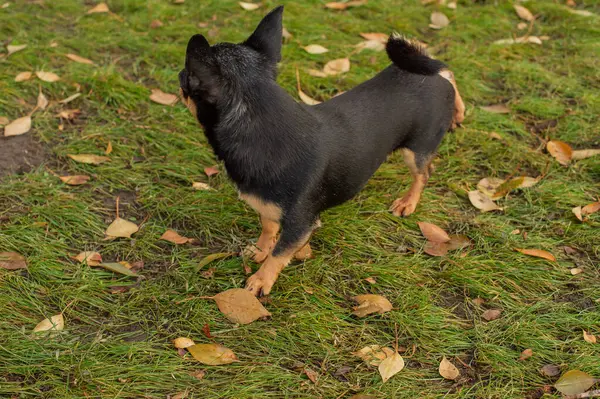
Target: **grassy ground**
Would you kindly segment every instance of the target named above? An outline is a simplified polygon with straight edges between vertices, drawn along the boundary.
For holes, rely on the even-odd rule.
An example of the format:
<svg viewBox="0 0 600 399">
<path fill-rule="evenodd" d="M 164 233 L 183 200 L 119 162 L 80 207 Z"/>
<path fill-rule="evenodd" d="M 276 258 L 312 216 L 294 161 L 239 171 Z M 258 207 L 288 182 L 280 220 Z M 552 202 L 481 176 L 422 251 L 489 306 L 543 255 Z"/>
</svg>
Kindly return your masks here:
<svg viewBox="0 0 600 399">
<path fill-rule="evenodd" d="M 541 45 L 491 46 L 492 41 L 524 34 L 510 2 L 460 1 L 455 11 L 440 7 L 453 21 L 439 32 L 428 29 L 429 15 L 437 6 L 423 6 L 417 1 L 370 1 L 367 5 L 341 12 L 323 9 L 321 1 L 286 2 L 285 25 L 294 36 L 284 47 L 279 83 L 295 96 L 295 67 L 306 70 L 351 53 L 362 32 L 402 32 L 426 42 L 455 72 L 469 112 L 465 126 L 444 139 L 434 174 L 416 214 L 404 220 L 385 211 L 393 199 L 408 188 L 409 174 L 396 155 L 383 166 L 356 199 L 323 215 L 323 226 L 312 240 L 316 258 L 286 269 L 266 305 L 274 317 L 238 328 L 226 320 L 211 300 L 181 300 L 243 286 L 246 276 L 239 257 L 214 262 L 214 277 L 204 278 L 195 267 L 209 253 L 238 250 L 258 236 L 258 217 L 236 198 L 235 189 L 223 174 L 207 179 L 202 169 L 215 163 L 202 132 L 182 105 L 167 107 L 149 102 L 150 87 L 176 93 L 187 38 L 201 30 L 213 41 L 241 41 L 249 34 L 267 9 L 278 4 L 269 0 L 256 12 L 243 11 L 235 1 L 188 1 L 178 6 L 167 0 L 109 0 L 114 15 L 85 15 L 93 1 L 14 1 L 0 11 L 0 36 L 29 48 L 0 60 L 0 115 L 14 119 L 32 110 L 40 86 L 53 104 L 48 111 L 34 113 L 34 127 L 25 140 L 42 143 L 45 163 L 28 173 L 4 176 L 0 181 L 0 251 L 17 251 L 28 257 L 28 271 L 0 271 L 0 397 L 93 398 L 159 398 L 182 392 L 193 398 L 346 398 L 359 391 L 381 398 L 515 398 L 559 397 L 543 387 L 555 382 L 537 371 L 546 364 L 585 371 L 600 378 L 600 345 L 583 342 L 582 329 L 600 335 L 600 274 L 599 215 L 582 225 L 569 209 L 592 202 L 600 195 L 600 164 L 598 156 L 564 168 L 541 150 L 544 137 L 567 141 L 577 148 L 600 147 L 599 19 L 570 13 L 561 1 L 530 1 L 525 4 L 539 17 L 530 33 L 551 37 Z M 536 186 L 499 200 L 505 212 L 480 214 L 465 197 L 482 177 L 544 174 L 545 178 Z M 352 70 L 343 76 L 323 79 L 301 74 L 304 92 L 323 100 L 370 77 L 389 63 L 384 53 L 364 52 L 351 56 Z M 216 340 L 234 350 L 242 362 L 227 366 L 208 367 L 177 355 L 170 340 L 181 335 L 209 343 L 201 331 L 207 322 Z M 387 383 L 350 352 L 371 344 L 393 345 L 396 324 L 407 367 Z M 438 259 L 425 255 L 417 221 L 428 221 L 472 238 L 473 248 Z M 107 261 L 145 262 L 138 280 L 82 265 L 69 258 L 83 250 L 98 250 Z M 358 320 L 351 316 L 349 296 L 366 293 L 384 294 L 396 307 L 391 313 Z M 120 196 L 122 217 L 144 224 L 132 240 L 103 241 L 104 230 L 113 218 L 115 197 Z M 65 310 L 65 331 L 33 340 L 30 330 L 42 319 Z M 110 162 L 99 166 L 78 164 L 65 156 L 70 153 L 102 154 L 109 140 L 114 148 Z M 12 81 L 18 72 L 44 69 L 61 75 L 60 82 Z M 443 355 L 458 365 L 463 376 L 456 382 L 443 380 L 436 370 Z M 89 185 L 69 188 L 49 172 L 92 175 Z M 179 247 L 157 239 L 169 227 L 199 242 Z M 512 251 L 517 247 L 546 249 L 558 258 L 556 264 Z M 65 108 L 80 108 L 81 116 L 60 130 L 56 113 Z M 507 101 L 512 111 L 508 116 L 487 113 L 478 106 Z M 331 49 L 326 55 L 309 55 L 300 48 L 315 42 Z M 74 63 L 62 55 L 70 52 L 94 60 L 97 67 Z M 480 316 L 488 308 L 503 309 L 500 319 L 486 323 Z M 67 106 L 55 102 L 75 92 L 78 83 L 83 95 Z M 194 191 L 192 181 L 207 181 L 216 191 Z M 303 365 L 320 373 L 315 385 L 301 371 Z M 534 350 L 531 359 L 517 360 L 526 347 Z M 201 381 L 188 374 L 201 368 L 207 372 Z M 565 244 L 580 250 L 575 256 L 563 253 Z M 588 10 L 599 14 L 600 5 L 586 0 Z M 125 293 L 110 293 L 114 285 L 130 287 Z M 572 277 L 571 267 L 582 267 L 585 273 Z M 148 27 L 157 18 L 165 25 L 157 29 Z M 372 285 L 362 279 L 373 276 L 378 282 Z M 474 305 L 473 298 L 484 298 L 484 305 Z M 528 236 L 510 234 L 515 228 Z"/>
</svg>

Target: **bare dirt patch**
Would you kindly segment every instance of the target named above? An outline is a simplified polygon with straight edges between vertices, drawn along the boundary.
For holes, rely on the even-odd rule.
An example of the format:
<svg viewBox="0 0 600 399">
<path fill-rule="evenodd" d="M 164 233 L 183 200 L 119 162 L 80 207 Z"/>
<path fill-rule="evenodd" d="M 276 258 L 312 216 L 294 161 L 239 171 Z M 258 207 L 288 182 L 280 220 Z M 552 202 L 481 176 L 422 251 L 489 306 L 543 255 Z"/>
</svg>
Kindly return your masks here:
<svg viewBox="0 0 600 399">
<path fill-rule="evenodd" d="M 47 156 L 47 152 L 43 144 L 37 142 L 31 134 L 9 137 L 0 137 L 0 178 L 6 175 L 25 173 L 30 171 L 43 163 Z"/>
</svg>

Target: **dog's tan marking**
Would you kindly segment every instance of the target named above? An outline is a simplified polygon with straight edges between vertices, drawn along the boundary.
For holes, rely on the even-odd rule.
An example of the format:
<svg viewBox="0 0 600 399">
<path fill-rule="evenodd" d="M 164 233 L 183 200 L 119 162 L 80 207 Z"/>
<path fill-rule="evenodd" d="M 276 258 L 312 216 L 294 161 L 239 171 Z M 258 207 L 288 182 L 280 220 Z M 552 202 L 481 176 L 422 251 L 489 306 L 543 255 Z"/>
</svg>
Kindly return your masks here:
<svg viewBox="0 0 600 399">
<path fill-rule="evenodd" d="M 279 222 L 281 218 L 282 212 L 280 207 L 272 202 L 268 202 L 252 194 L 240 193 L 239 195 L 240 199 L 244 200 L 247 204 L 263 217 L 272 221 Z"/>
<path fill-rule="evenodd" d="M 286 251 L 278 256 L 270 254 L 256 273 L 249 277 L 246 283 L 246 288 L 256 295 L 268 295 L 282 270 L 287 266 L 295 254 L 299 251 L 304 248 L 310 238 L 311 232 L 306 235 L 295 244 L 290 246 Z"/>
<path fill-rule="evenodd" d="M 465 117 L 465 106 L 460 94 L 458 90 L 454 75 L 450 70 L 446 69 L 439 72 L 439 75 L 446 79 L 451 83 L 455 91 L 455 99 L 453 119 L 452 124 L 452 128 L 454 129 L 464 121 Z"/>
<path fill-rule="evenodd" d="M 195 104 L 191 97 L 185 97 L 182 88 L 180 88 L 179 91 L 180 97 L 182 101 L 195 118 L 197 119 L 197 109 Z"/>
<path fill-rule="evenodd" d="M 312 249 L 310 245 L 310 242 L 307 242 L 304 246 L 297 251 L 294 256 L 294 259 L 302 261 L 312 258 Z"/>
<path fill-rule="evenodd" d="M 408 192 L 401 198 L 396 199 L 393 203 L 389 210 L 396 216 L 408 216 L 414 212 L 420 199 L 423 190 L 427 182 L 433 167 L 430 160 L 421 168 L 418 167 L 416 161 L 414 152 L 408 149 L 404 148 L 401 151 L 403 155 L 404 161 L 411 173 L 413 181 L 412 182 Z"/>
<path fill-rule="evenodd" d="M 252 245 L 246 248 L 245 253 L 252 256 L 253 260 L 258 263 L 262 263 L 271 252 L 276 242 L 278 232 L 280 227 L 279 223 L 271 220 L 262 216 L 261 217 L 262 232 L 255 245 Z"/>
</svg>

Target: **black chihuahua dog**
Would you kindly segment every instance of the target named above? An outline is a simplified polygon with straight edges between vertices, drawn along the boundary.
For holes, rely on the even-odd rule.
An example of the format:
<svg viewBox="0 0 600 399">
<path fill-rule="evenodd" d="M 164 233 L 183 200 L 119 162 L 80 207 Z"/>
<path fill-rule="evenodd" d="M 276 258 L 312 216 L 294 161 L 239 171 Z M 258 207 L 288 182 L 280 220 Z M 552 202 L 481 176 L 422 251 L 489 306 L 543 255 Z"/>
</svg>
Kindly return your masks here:
<svg viewBox="0 0 600 399">
<path fill-rule="evenodd" d="M 207 139 L 239 190 L 240 197 L 261 215 L 262 232 L 253 251 L 254 260 L 264 264 L 247 280 L 247 289 L 258 295 L 268 295 L 279 274 L 292 258 L 304 259 L 311 255 L 309 240 L 313 230 L 320 225 L 319 215 L 322 211 L 347 201 L 357 194 L 390 153 L 400 148 L 413 179 L 409 192 L 402 198 L 394 201 L 390 210 L 397 216 L 407 216 L 413 213 L 430 174 L 432 158 L 445 133 L 464 120 L 464 108 L 451 73 L 442 62 L 430 58 L 421 46 L 393 34 L 387 43 L 387 52 L 393 64 L 374 77 L 351 90 L 315 106 L 309 106 L 299 103 L 276 83 L 277 64 L 281 59 L 283 5 L 265 16 L 252 35 L 242 44 L 221 43 L 211 46 L 203 35 L 194 35 L 188 43 L 184 69 L 179 74 L 182 100 L 204 128 Z"/>
</svg>

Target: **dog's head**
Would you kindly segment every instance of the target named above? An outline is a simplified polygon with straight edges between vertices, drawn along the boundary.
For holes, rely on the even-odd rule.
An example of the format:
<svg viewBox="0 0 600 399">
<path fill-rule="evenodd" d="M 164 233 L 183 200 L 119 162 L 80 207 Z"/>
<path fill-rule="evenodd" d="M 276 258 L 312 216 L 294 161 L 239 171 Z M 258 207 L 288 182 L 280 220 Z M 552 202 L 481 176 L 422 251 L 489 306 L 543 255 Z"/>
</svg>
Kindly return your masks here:
<svg viewBox="0 0 600 399">
<path fill-rule="evenodd" d="M 200 122 L 204 125 L 208 114 L 214 113 L 221 104 L 231 104 L 235 97 L 243 93 L 244 89 L 257 82 L 276 79 L 276 65 L 281 59 L 282 33 L 282 20 L 283 6 L 279 6 L 262 19 L 257 28 L 247 40 L 239 44 L 227 43 L 219 43 L 211 46 L 203 35 L 198 34 L 193 36 L 188 42 L 185 61 L 185 68 L 179 73 L 180 91 L 183 101 Z"/>
</svg>

